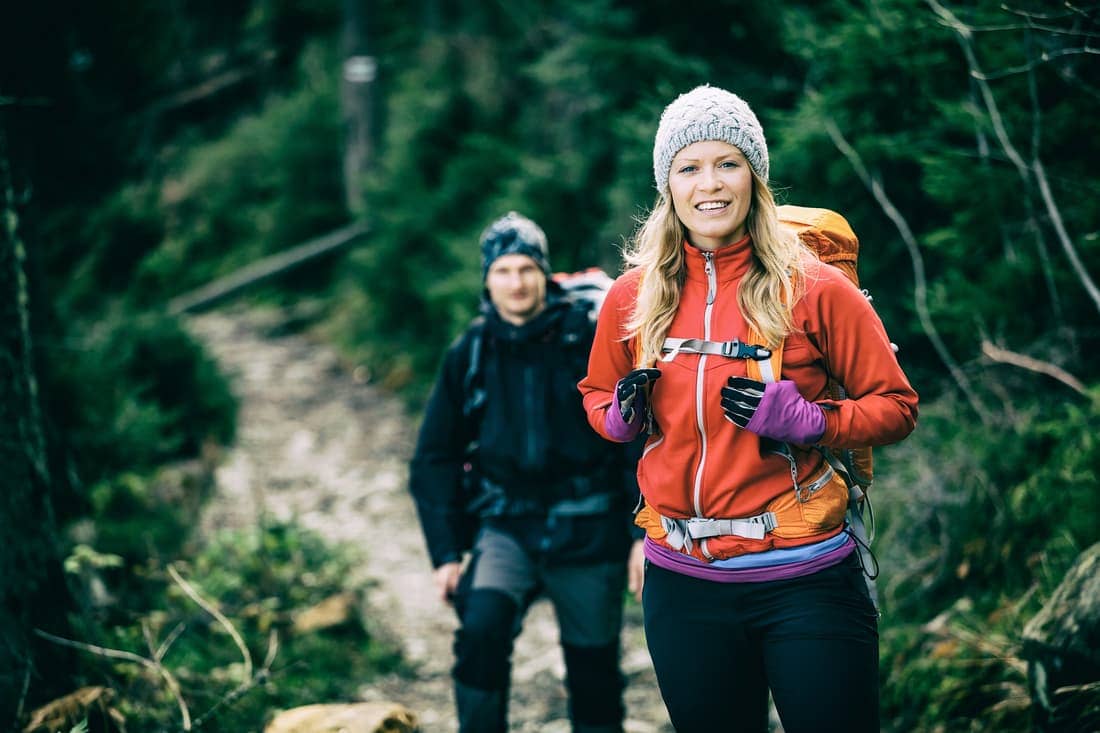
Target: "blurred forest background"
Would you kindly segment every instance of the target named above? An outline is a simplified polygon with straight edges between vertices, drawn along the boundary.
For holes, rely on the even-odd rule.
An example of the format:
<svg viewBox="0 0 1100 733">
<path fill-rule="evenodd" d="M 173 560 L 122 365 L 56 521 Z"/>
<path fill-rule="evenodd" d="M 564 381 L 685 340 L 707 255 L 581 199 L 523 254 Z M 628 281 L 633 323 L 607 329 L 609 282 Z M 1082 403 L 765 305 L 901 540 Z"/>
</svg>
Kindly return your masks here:
<svg viewBox="0 0 1100 733">
<path fill-rule="evenodd" d="M 862 238 L 861 275 L 922 399 L 919 429 L 903 444 L 877 452 L 883 715 L 893 731 L 1067 729 L 1098 709 L 1097 637 L 1080 638 L 1054 668 L 1031 663 L 1023 632 L 1082 554 L 1100 539 L 1100 342 L 1100 4 L 1028 0 L 810 0 L 477 2 L 366 0 L 235 0 L 9 4 L 0 20 L 0 310 L 3 314 L 0 441 L 0 725 L 25 723 L 26 711 L 87 684 L 109 684 L 132 732 L 179 727 L 172 686 L 133 660 L 89 655 L 39 633 L 147 656 L 173 634 L 177 687 L 209 696 L 207 729 L 244 731 L 271 708 L 348 694 L 340 679 L 394 662 L 381 649 L 344 660 L 349 645 L 279 649 L 290 660 L 328 659 L 325 672 L 302 662 L 282 683 L 244 686 L 223 671 L 241 655 L 214 623 L 207 637 L 171 630 L 195 606 L 172 578 L 177 562 L 240 626 L 261 658 L 268 628 L 241 610 L 258 601 L 283 606 L 339 588 L 340 552 L 290 526 L 202 545 L 187 534 L 203 482 L 168 500 L 150 489 L 164 467 L 209 460 L 234 439 L 235 399 L 213 362 L 181 326 L 188 292 L 261 259 L 328 235 L 345 244 L 238 296 L 297 309 L 309 328 L 418 410 L 444 347 L 475 312 L 479 288 L 477 234 L 498 213 L 517 208 L 547 229 L 555 269 L 619 268 L 619 247 L 652 201 L 651 143 L 661 108 L 682 91 L 709 81 L 749 100 L 765 126 L 780 200 L 842 211 Z"/>
</svg>

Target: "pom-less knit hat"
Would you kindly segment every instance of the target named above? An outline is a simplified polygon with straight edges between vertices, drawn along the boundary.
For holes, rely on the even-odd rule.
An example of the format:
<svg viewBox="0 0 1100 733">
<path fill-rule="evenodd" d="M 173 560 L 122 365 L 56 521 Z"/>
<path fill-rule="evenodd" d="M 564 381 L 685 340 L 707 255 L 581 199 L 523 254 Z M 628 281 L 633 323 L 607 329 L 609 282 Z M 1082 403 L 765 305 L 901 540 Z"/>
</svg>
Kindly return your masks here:
<svg viewBox="0 0 1100 733">
<path fill-rule="evenodd" d="M 513 254 L 526 255 L 535 261 L 548 278 L 552 275 L 548 257 L 548 247 L 546 235 L 540 227 L 531 220 L 515 212 L 511 211 L 488 226 L 482 234 L 480 240 L 482 263 L 482 280 L 484 281 L 493 262 L 502 255 Z"/>
<path fill-rule="evenodd" d="M 667 194 L 669 174 L 673 158 L 683 148 L 693 143 L 710 140 L 723 141 L 738 148 L 745 156 L 750 166 L 765 183 L 768 179 L 769 165 L 768 149 L 762 128 L 756 116 L 746 102 L 735 94 L 719 88 L 703 85 L 681 95 L 666 107 L 662 114 L 655 138 L 653 157 L 655 184 L 660 193 Z"/>
</svg>

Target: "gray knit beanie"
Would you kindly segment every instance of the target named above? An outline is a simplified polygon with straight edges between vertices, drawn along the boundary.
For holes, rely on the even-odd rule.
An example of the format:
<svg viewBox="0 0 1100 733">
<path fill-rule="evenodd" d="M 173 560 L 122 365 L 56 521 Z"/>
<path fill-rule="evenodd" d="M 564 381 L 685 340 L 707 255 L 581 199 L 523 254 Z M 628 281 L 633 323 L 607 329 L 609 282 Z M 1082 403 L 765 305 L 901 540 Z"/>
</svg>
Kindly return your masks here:
<svg viewBox="0 0 1100 733">
<path fill-rule="evenodd" d="M 769 167 L 768 149 L 762 128 L 756 116 L 746 102 L 735 94 L 719 88 L 703 85 L 681 95 L 666 107 L 662 114 L 655 138 L 653 159 L 656 188 L 661 194 L 667 194 L 669 174 L 673 158 L 683 148 L 693 143 L 710 140 L 723 141 L 738 148 L 745 156 L 752 169 L 766 183 L 768 179 Z"/>
<path fill-rule="evenodd" d="M 509 254 L 519 254 L 527 256 L 534 260 L 547 277 L 551 277 L 547 238 L 543 230 L 532 220 L 514 211 L 511 211 L 490 224 L 481 235 L 480 240 L 482 267 L 482 280 L 484 281 L 491 265 L 497 258 Z"/>
</svg>

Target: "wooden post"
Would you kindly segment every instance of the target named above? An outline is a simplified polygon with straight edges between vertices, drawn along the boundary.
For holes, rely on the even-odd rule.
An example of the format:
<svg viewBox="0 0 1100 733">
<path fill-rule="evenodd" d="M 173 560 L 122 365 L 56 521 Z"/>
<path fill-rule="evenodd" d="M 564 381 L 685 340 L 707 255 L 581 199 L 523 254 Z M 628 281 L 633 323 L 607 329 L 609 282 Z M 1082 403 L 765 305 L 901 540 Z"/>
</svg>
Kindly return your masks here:
<svg viewBox="0 0 1100 733">
<path fill-rule="evenodd" d="M 375 59 L 368 54 L 367 23 L 368 10 L 366 0 L 343 0 L 344 11 L 342 44 L 344 57 L 341 76 L 341 100 L 344 124 L 345 146 L 343 164 L 346 207 L 353 218 L 359 218 L 364 214 L 363 178 L 367 171 L 372 158 L 371 123 L 371 95 L 377 67 Z"/>
</svg>

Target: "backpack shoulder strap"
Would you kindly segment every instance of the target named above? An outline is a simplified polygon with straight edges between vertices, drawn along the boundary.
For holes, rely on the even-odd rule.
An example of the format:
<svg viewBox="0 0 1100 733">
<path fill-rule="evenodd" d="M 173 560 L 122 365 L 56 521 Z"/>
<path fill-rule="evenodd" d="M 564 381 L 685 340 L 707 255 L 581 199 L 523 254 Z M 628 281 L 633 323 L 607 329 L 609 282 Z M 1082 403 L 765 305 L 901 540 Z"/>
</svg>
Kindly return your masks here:
<svg viewBox="0 0 1100 733">
<path fill-rule="evenodd" d="M 563 317 L 560 337 L 563 345 L 572 346 L 577 344 L 586 345 L 591 341 L 595 327 L 595 316 L 599 305 L 593 301 L 585 299 L 572 300 L 571 306 Z"/>
<path fill-rule="evenodd" d="M 771 356 L 766 359 L 746 359 L 747 376 L 758 381 L 769 383 L 778 381 L 781 375 L 784 340 L 771 349 Z M 751 344 L 759 344 L 764 343 L 763 337 L 751 326 L 746 340 Z"/>
<path fill-rule="evenodd" d="M 859 288 L 859 283 L 856 268 L 859 250 L 858 238 L 846 219 L 837 212 L 825 208 L 783 205 L 776 208 L 781 227 L 795 233 L 801 242 L 814 252 L 819 260 L 837 267 Z M 783 342 L 773 349 L 771 359 L 759 362 L 748 361 L 748 376 L 762 382 L 775 382 L 781 377 Z M 748 337 L 749 343 L 763 343 L 762 336 L 751 328 Z"/>
<path fill-rule="evenodd" d="M 468 347 L 468 355 L 467 366 L 463 381 L 463 415 L 468 418 L 473 417 L 485 403 L 486 395 L 482 371 L 485 333 L 485 318 L 479 316 L 470 325 L 467 331 Z"/>
</svg>

